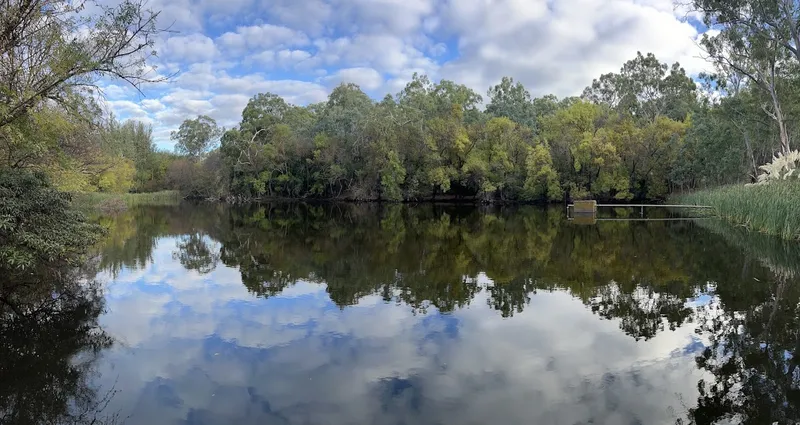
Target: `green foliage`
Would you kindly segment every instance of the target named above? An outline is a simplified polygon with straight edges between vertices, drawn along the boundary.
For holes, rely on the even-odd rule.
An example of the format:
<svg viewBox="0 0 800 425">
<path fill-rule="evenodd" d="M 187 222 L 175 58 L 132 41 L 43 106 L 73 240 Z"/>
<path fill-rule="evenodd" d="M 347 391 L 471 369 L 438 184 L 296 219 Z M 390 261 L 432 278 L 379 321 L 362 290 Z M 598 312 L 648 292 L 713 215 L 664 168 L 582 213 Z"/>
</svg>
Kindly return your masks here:
<svg viewBox="0 0 800 425">
<path fill-rule="evenodd" d="M 55 268 L 64 265 L 80 265 L 86 248 L 92 244 L 100 234 L 100 228 L 86 222 L 82 214 L 71 209 L 70 195 L 58 191 L 50 186 L 48 180 L 42 175 L 20 170 L 12 171 L 0 171 L 0 274 L 8 277 L 35 267 L 42 268 Z"/>
<path fill-rule="evenodd" d="M 48 103 L 58 105 L 57 109 L 71 111 L 76 117 L 84 114 L 84 106 L 91 89 L 101 77 L 120 77 L 134 85 L 152 81 L 164 81 L 161 77 L 151 78 L 146 62 L 153 55 L 152 48 L 155 39 L 162 31 L 155 26 L 158 13 L 146 9 L 142 2 L 125 0 L 113 6 L 98 5 L 99 13 L 87 14 L 82 4 L 66 0 L 42 0 L 20 1 L 4 2 L 0 30 L 4 35 L 0 43 L 0 50 L 4 58 L 19 58 L 3 62 L 2 87 L 0 94 L 0 138 L 16 132 L 11 128 L 23 125 L 30 117 L 29 113 Z M 28 148 L 38 142 L 28 138 Z"/>
<path fill-rule="evenodd" d="M 506 117 L 519 124 L 535 130 L 537 123 L 537 116 L 535 106 L 529 93 L 520 82 L 514 83 L 513 78 L 504 77 L 499 84 L 489 89 L 488 94 L 490 101 L 487 105 L 486 112 L 492 116 L 501 117 Z"/>
<path fill-rule="evenodd" d="M 528 148 L 527 158 L 525 163 L 527 174 L 524 184 L 524 199 L 533 200 L 560 201 L 563 196 L 563 191 L 559 184 L 558 174 L 553 167 L 553 161 L 549 150 L 543 145 L 537 145 Z"/>
<path fill-rule="evenodd" d="M 743 226 L 752 230 L 792 240 L 800 239 L 800 217 L 796 212 L 800 206 L 800 182 L 794 180 L 776 182 L 764 185 L 731 185 L 679 195 L 675 198 L 679 203 L 713 206 L 716 214 L 735 225 Z"/>
<path fill-rule="evenodd" d="M 136 172 L 133 162 L 129 160 L 119 160 L 99 175 L 98 187 L 102 192 L 121 193 L 126 193 L 134 186 L 134 179 Z"/>
<path fill-rule="evenodd" d="M 456 199 L 487 202 L 506 201 L 538 202 L 585 198 L 620 201 L 635 200 L 663 201 L 671 192 L 755 179 L 759 167 L 785 145 L 784 139 L 800 130 L 780 125 L 764 112 L 765 101 L 772 102 L 758 85 L 749 85 L 739 72 L 702 77 L 702 87 L 716 94 L 731 94 L 718 100 L 698 97 L 697 85 L 678 64 L 661 63 L 653 54 L 639 53 L 616 73 L 601 75 L 581 96 L 559 99 L 551 95 L 533 99 L 523 85 L 507 77 L 489 90 L 486 111 L 479 110 L 482 97 L 466 86 L 445 80 L 435 82 L 417 73 L 400 92 L 375 102 L 353 83 L 336 86 L 326 102 L 302 107 L 289 104 L 273 93 L 256 94 L 244 109 L 239 126 L 224 133 L 219 151 L 220 164 L 209 181 L 219 182 L 213 195 L 241 199 L 270 198 L 312 198 L 366 200 L 411 200 Z M 790 99 L 800 105 L 800 84 L 786 72 L 774 78 L 784 105 Z M 786 107 L 785 117 L 799 112 Z M 183 174 L 195 175 L 188 166 Z"/>
<path fill-rule="evenodd" d="M 463 199 L 488 202 L 503 201 L 547 202 L 570 197 L 592 197 L 602 199 L 663 199 L 674 185 L 671 180 L 688 125 L 687 112 L 695 103 L 694 90 L 686 85 L 687 77 L 677 64 L 670 69 L 651 56 L 640 56 L 622 69 L 626 87 L 601 87 L 607 95 L 631 98 L 649 97 L 626 109 L 602 103 L 599 96 L 593 104 L 574 97 L 560 100 L 551 95 L 533 100 L 523 85 L 508 78 L 489 90 L 490 101 L 484 113 L 478 108 L 482 98 L 470 88 L 447 80 L 432 82 L 426 76 L 416 75 L 397 96 L 388 95 L 379 103 L 373 101 L 354 84 L 343 84 L 333 90 L 327 102 L 299 108 L 270 93 L 254 95 L 244 110 L 240 124 L 223 135 L 220 151 L 232 196 L 239 198 L 325 198 L 365 200 Z"/>
<path fill-rule="evenodd" d="M 398 154 L 393 150 L 388 152 L 387 156 L 386 165 L 381 175 L 382 198 L 391 201 L 398 201 L 402 200 L 402 185 L 404 182 L 406 176 L 406 172 L 401 163 Z"/>
<path fill-rule="evenodd" d="M 170 138 L 176 142 L 175 148 L 176 152 L 186 155 L 192 158 L 199 158 L 211 149 L 216 141 L 225 130 L 218 128 L 215 120 L 205 115 L 202 115 L 192 120 L 185 120 L 180 126 L 178 131 L 174 131 L 170 134 Z"/>
<path fill-rule="evenodd" d="M 181 197 L 178 191 L 158 191 L 160 192 L 137 193 L 111 193 L 89 192 L 71 193 L 72 205 L 81 210 L 88 211 L 99 207 L 106 202 L 120 200 L 129 208 L 145 205 L 150 206 L 176 205 L 180 202 Z"/>
<path fill-rule="evenodd" d="M 619 73 L 604 74 L 583 92 L 583 98 L 592 102 L 607 105 L 622 113 L 628 114 L 638 120 L 651 121 L 662 115 L 675 120 L 684 120 L 696 102 L 696 86 L 694 82 L 676 62 L 671 67 L 661 62 L 651 53 L 644 55 L 637 51 L 637 57 L 625 63 Z"/>
</svg>

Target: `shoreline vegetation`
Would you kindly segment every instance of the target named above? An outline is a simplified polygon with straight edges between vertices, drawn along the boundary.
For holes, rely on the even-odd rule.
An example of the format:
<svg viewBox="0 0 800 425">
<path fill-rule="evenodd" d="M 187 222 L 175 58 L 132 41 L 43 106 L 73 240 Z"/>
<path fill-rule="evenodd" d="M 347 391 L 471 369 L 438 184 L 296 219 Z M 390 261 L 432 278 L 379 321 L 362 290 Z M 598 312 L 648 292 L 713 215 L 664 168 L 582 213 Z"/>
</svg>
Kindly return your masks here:
<svg viewBox="0 0 800 425">
<path fill-rule="evenodd" d="M 77 208 L 84 211 L 94 210 L 98 210 L 105 213 L 112 213 L 121 211 L 138 206 L 166 206 L 177 205 L 181 202 L 182 198 L 178 191 L 158 191 L 160 192 L 136 193 L 116 193 L 94 192 L 74 192 L 70 194 L 72 198 L 72 205 Z"/>
<path fill-rule="evenodd" d="M 80 192 L 109 194 L 77 195 L 75 205 L 102 204 L 109 212 L 144 203 L 174 202 L 175 196 L 161 191 L 178 191 L 181 198 L 249 201 L 265 198 L 373 200 L 403 202 L 466 200 L 484 203 L 552 203 L 575 199 L 593 199 L 603 202 L 661 202 L 678 192 L 710 187 L 723 187 L 683 196 L 715 205 L 724 218 L 752 229 L 796 240 L 800 224 L 790 212 L 799 200 L 793 191 L 775 183 L 755 188 L 729 187 L 755 181 L 797 179 L 800 154 L 792 151 L 792 138 L 800 132 L 800 50 L 796 49 L 800 3 L 703 0 L 689 2 L 715 31 L 701 38 L 711 72 L 692 76 L 678 63 L 663 63 L 651 53 L 639 52 L 616 71 L 597 76 L 580 94 L 558 98 L 537 86 L 533 95 L 520 81 L 505 76 L 482 95 L 471 85 L 417 74 L 402 76 L 407 84 L 395 94 L 367 93 L 355 83 L 343 81 L 322 102 L 295 106 L 276 93 L 251 93 L 238 124 L 226 130 L 205 114 L 186 120 L 169 136 L 176 146 L 173 153 L 156 148 L 151 125 L 131 119 L 122 121 L 106 110 L 97 96 L 110 81 L 124 81 L 137 89 L 172 78 L 152 73 L 156 42 L 166 31 L 156 24 L 159 14 L 141 0 L 124 0 L 93 15 L 67 0 L 12 0 L 2 6 L 0 51 L 10 61 L 0 61 L 0 205 L 0 271 L 2 275 L 15 276 L 35 262 L 50 264 L 69 261 L 80 253 L 68 247 L 70 238 L 50 243 L 66 227 L 80 228 L 87 221 L 76 212 L 58 220 L 41 220 L 36 237 L 16 247 L 26 221 L 19 211 L 51 210 L 44 203 Z"/>
<path fill-rule="evenodd" d="M 776 236 L 788 240 L 800 241 L 800 181 L 789 180 L 776 182 L 764 185 L 730 185 L 675 195 L 672 199 L 683 204 L 704 205 L 714 206 L 714 215 L 737 227 L 742 227 L 755 232 Z"/>
</svg>

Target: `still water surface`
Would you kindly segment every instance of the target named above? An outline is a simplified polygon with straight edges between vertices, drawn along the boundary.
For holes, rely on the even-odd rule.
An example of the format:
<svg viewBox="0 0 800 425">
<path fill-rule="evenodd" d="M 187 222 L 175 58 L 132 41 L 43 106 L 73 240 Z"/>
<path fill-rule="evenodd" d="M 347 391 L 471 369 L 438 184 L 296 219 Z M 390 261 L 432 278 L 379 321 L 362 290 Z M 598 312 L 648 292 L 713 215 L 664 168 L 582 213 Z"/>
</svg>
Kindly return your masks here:
<svg viewBox="0 0 800 425">
<path fill-rule="evenodd" d="M 798 317 L 800 259 L 797 246 L 741 232 L 713 221 L 612 221 L 583 226 L 566 220 L 562 209 L 431 206 L 323 205 L 282 204 L 235 208 L 218 205 L 143 208 L 100 219 L 111 230 L 91 265 L 90 286 L 53 308 L 53 318 L 41 307 L 38 321 L 7 322 L 0 332 L 8 349 L 3 373 L 25 381 L 1 384 L 0 411 L 6 421 L 73 422 L 95 419 L 137 424 L 582 424 L 789 423 L 798 417 L 800 372 L 793 354 L 800 344 Z"/>
</svg>

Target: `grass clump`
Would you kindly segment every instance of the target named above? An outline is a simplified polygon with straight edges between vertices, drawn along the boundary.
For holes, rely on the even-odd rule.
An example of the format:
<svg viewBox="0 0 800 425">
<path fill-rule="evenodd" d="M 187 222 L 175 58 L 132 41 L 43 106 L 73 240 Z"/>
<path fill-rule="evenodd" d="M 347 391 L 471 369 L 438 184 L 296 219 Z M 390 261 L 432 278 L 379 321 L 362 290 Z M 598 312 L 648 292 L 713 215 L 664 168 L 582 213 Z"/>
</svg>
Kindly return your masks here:
<svg viewBox="0 0 800 425">
<path fill-rule="evenodd" d="M 800 240 L 800 186 L 800 182 L 791 180 L 774 182 L 763 185 L 735 185 L 703 190 L 675 196 L 674 200 L 682 204 L 705 205 L 714 206 L 715 214 L 733 224 L 745 227 L 751 230 L 780 237 L 789 240 Z"/>
<path fill-rule="evenodd" d="M 121 209 L 123 204 L 128 208 L 139 206 L 162 206 L 177 205 L 181 199 L 179 192 L 175 191 L 158 191 L 160 192 L 140 193 L 125 193 L 121 194 L 113 193 L 89 192 L 78 192 L 72 194 L 73 205 L 81 209 L 105 209 L 111 205 L 117 210 Z"/>
</svg>

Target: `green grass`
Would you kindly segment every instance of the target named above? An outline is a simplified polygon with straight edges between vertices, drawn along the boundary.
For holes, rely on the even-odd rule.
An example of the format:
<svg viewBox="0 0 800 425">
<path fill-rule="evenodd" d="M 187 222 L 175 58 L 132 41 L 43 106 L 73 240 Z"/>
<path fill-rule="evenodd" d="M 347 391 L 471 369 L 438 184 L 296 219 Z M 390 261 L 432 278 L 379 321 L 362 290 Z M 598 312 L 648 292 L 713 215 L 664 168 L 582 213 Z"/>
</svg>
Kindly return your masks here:
<svg viewBox="0 0 800 425">
<path fill-rule="evenodd" d="M 735 225 L 744 227 L 753 231 L 777 236 L 789 240 L 800 240 L 800 182 L 792 181 L 774 182 L 767 185 L 755 186 L 734 185 L 698 191 L 674 196 L 673 201 L 683 204 L 709 205 L 714 207 L 716 215 Z"/>
<path fill-rule="evenodd" d="M 180 202 L 181 198 L 177 191 L 159 191 L 161 192 L 141 193 L 127 193 L 121 194 L 93 192 L 79 192 L 73 193 L 73 204 L 79 208 L 84 209 L 94 209 L 109 203 L 122 201 L 129 208 L 137 206 L 155 206 L 176 205 Z"/>
</svg>

